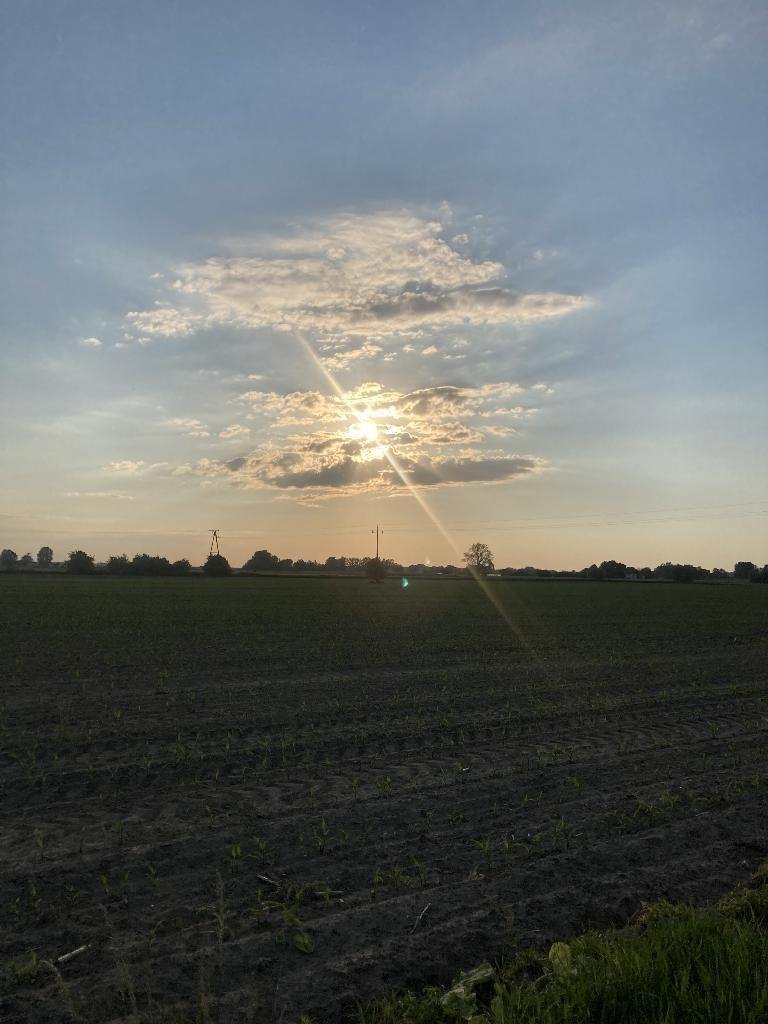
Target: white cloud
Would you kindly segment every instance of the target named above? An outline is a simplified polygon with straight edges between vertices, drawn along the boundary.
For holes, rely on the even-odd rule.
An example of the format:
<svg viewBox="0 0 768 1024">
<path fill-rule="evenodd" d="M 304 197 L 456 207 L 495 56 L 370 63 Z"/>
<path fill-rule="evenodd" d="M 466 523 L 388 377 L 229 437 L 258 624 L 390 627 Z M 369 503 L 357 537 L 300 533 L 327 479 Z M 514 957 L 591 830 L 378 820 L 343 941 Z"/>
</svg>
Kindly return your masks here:
<svg viewBox="0 0 768 1024">
<path fill-rule="evenodd" d="M 147 464 L 142 460 L 137 461 L 129 460 L 116 460 L 105 465 L 101 468 L 107 472 L 128 474 L 132 475 L 138 473 Z"/>
<path fill-rule="evenodd" d="M 117 460 L 108 463 L 100 468 L 106 472 L 129 475 L 140 475 L 145 476 L 149 474 L 156 474 L 168 469 L 170 464 L 166 461 L 160 461 L 148 464 L 143 460 Z"/>
<path fill-rule="evenodd" d="M 250 432 L 248 428 L 238 424 L 231 424 L 218 433 L 219 438 L 227 440 L 242 437 L 249 434 Z"/>
<path fill-rule="evenodd" d="M 165 421 L 164 425 L 179 431 L 186 436 L 197 438 L 206 438 L 210 437 L 210 431 L 206 424 L 197 419 L 189 418 L 170 418 Z"/>
<path fill-rule="evenodd" d="M 337 348 L 335 352 L 336 343 L 326 343 L 320 356 L 321 361 L 327 370 L 334 372 L 348 369 L 354 363 L 360 360 L 373 358 L 383 351 L 382 346 L 372 341 L 366 341 L 361 344 L 349 347 Z M 328 355 L 324 353 L 329 350 L 334 354 Z"/>
<path fill-rule="evenodd" d="M 147 335 L 165 337 L 181 336 L 190 334 L 196 327 L 204 325 L 204 321 L 202 317 L 190 311 L 181 311 L 167 307 L 160 307 L 147 311 L 133 311 L 126 314 L 126 319 L 140 332 Z M 143 337 L 139 339 L 139 344 L 146 344 L 150 339 Z"/>
<path fill-rule="evenodd" d="M 179 267 L 173 287 L 183 301 L 175 309 L 166 305 L 127 314 L 128 321 L 142 333 L 169 337 L 188 334 L 196 328 L 218 324 L 312 332 L 332 346 L 343 349 L 350 338 L 361 338 L 370 343 L 415 332 L 471 326 L 525 323 L 567 315 L 587 305 L 585 297 L 557 292 L 518 293 L 503 286 L 504 266 L 492 260 L 474 262 L 443 239 L 441 223 L 402 211 L 339 216 L 287 237 L 266 238 L 240 247 L 241 252 Z"/>
<path fill-rule="evenodd" d="M 135 500 L 134 496 L 112 491 L 89 491 L 85 492 L 73 491 L 64 493 L 64 497 L 75 498 L 109 499 L 131 501 Z"/>
<path fill-rule="evenodd" d="M 89 348 L 97 348 L 102 346 L 102 342 L 99 338 L 95 337 L 88 337 L 79 341 L 80 347 Z"/>
</svg>

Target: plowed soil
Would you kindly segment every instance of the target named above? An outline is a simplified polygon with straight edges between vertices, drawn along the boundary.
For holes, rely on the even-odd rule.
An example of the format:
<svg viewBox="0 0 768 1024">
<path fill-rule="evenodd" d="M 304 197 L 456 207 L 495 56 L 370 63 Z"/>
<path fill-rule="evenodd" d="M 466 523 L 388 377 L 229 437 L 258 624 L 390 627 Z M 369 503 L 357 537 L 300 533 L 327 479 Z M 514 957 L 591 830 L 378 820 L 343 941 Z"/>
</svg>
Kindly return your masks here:
<svg viewBox="0 0 768 1024">
<path fill-rule="evenodd" d="M 5 643 L 0 721 L 0 1017 L 4 1022 L 207 1021 L 343 1021 L 362 1002 L 400 988 L 449 981 L 459 970 L 519 948 L 626 921 L 646 902 L 662 897 L 703 903 L 742 883 L 768 854 L 768 642 L 768 587 L 489 581 L 506 621 L 471 581 L 388 581 L 272 579 L 152 580 L 0 578 Z"/>
</svg>

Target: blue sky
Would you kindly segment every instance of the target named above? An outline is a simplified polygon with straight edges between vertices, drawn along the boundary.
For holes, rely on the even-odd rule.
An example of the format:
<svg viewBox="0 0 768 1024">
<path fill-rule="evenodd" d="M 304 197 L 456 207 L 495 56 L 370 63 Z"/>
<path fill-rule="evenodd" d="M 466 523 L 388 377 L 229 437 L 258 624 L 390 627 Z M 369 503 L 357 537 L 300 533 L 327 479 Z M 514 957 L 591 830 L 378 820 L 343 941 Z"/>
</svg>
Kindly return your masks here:
<svg viewBox="0 0 768 1024">
<path fill-rule="evenodd" d="M 452 561 L 474 539 L 487 540 L 500 564 L 578 566 L 610 556 L 641 565 L 671 559 L 726 566 L 743 557 L 766 562 L 766 139 L 766 9 L 761 3 L 339 3 L 55 2 L 9 4 L 2 13 L 2 350 L 2 545 L 24 550 L 160 551 L 199 560 L 208 527 L 219 526 L 235 564 L 259 547 L 305 558 L 367 551 L 370 524 L 385 523 L 390 554 L 402 560 Z M 423 501 L 452 538 L 454 549 L 422 507 Z"/>
</svg>

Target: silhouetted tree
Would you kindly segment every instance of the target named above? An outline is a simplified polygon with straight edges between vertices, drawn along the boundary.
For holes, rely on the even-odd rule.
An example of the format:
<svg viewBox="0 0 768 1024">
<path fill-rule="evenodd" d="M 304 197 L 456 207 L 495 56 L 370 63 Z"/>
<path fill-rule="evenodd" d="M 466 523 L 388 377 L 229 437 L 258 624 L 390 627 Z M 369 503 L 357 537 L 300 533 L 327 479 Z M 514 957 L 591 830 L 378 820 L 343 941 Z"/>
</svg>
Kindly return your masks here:
<svg viewBox="0 0 768 1024">
<path fill-rule="evenodd" d="M 291 571 L 294 564 L 292 558 L 287 558 L 279 560 L 277 568 L 280 572 L 287 571 Z"/>
<path fill-rule="evenodd" d="M 494 566 L 492 553 L 487 544 L 479 542 L 474 542 L 470 547 L 463 555 L 464 560 L 468 569 L 481 573 L 493 572 Z"/>
<path fill-rule="evenodd" d="M 750 579 L 752 574 L 757 568 L 751 561 L 739 561 L 734 566 L 734 577 L 738 579 Z"/>
<path fill-rule="evenodd" d="M 126 554 L 116 556 L 110 556 L 107 561 L 106 566 L 106 570 L 109 574 L 122 575 L 126 575 L 130 573 L 131 569 L 131 564 Z"/>
<path fill-rule="evenodd" d="M 173 562 L 171 568 L 174 575 L 187 575 L 191 570 L 191 564 L 187 558 L 183 558 Z"/>
<path fill-rule="evenodd" d="M 674 564 L 672 567 L 672 581 L 680 583 L 692 583 L 697 577 L 699 570 L 695 567 L 689 564 Z"/>
<path fill-rule="evenodd" d="M 673 579 L 674 566 L 670 561 L 656 566 L 653 570 L 653 574 L 654 578 L 663 579 Z"/>
<path fill-rule="evenodd" d="M 27 552 L 19 558 L 19 566 L 23 568 L 27 568 L 35 563 L 31 553 Z"/>
<path fill-rule="evenodd" d="M 760 569 L 756 567 L 750 577 L 752 582 L 765 584 L 768 583 L 768 563 Z"/>
<path fill-rule="evenodd" d="M 0 564 L 5 570 L 12 571 L 17 567 L 18 559 L 16 552 L 10 549 L 3 549 L 0 553 Z"/>
<path fill-rule="evenodd" d="M 713 568 L 711 572 L 711 577 L 718 579 L 724 579 L 729 577 L 729 573 L 725 569 L 721 568 Z"/>
<path fill-rule="evenodd" d="M 48 546 L 42 546 L 37 553 L 37 563 L 39 567 L 46 568 L 50 566 L 53 560 L 53 550 Z"/>
<path fill-rule="evenodd" d="M 247 562 L 241 567 L 245 570 L 254 571 L 273 571 L 277 569 L 280 561 L 278 557 L 267 550 L 263 549 L 255 552 Z"/>
<path fill-rule="evenodd" d="M 80 574 L 84 574 L 93 572 L 94 566 L 94 557 L 81 550 L 77 550 L 69 553 L 68 559 L 66 563 L 66 571 L 71 573 Z"/>
<path fill-rule="evenodd" d="M 167 558 L 158 555 L 153 556 L 143 553 L 135 555 L 131 562 L 131 573 L 138 575 L 149 575 L 153 576 L 164 575 L 172 575 L 172 569 L 171 565 Z"/>
<path fill-rule="evenodd" d="M 613 560 L 602 561 L 599 568 L 603 571 L 603 577 L 607 579 L 621 579 L 625 578 L 627 571 L 627 566 L 623 563 Z"/>
<path fill-rule="evenodd" d="M 347 561 L 346 557 L 342 556 L 337 557 L 333 556 L 329 556 L 324 563 L 324 569 L 335 572 L 342 572 L 346 570 L 347 566 Z"/>
<path fill-rule="evenodd" d="M 386 577 L 386 569 L 384 564 L 380 558 L 373 557 L 365 560 L 365 564 L 364 568 L 366 577 L 370 580 L 378 582 Z"/>
<path fill-rule="evenodd" d="M 232 571 L 228 560 L 223 556 L 219 554 L 210 554 L 207 559 L 203 567 L 204 573 L 209 576 L 216 576 L 218 577 L 230 575 Z"/>
</svg>

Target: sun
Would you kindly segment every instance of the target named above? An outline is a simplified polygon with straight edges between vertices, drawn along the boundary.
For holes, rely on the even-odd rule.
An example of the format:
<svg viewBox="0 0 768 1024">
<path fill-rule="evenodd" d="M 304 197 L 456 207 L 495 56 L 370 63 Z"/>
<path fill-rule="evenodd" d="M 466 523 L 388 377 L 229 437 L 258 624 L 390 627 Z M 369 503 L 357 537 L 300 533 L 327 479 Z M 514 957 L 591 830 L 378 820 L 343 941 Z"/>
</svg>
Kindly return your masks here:
<svg viewBox="0 0 768 1024">
<path fill-rule="evenodd" d="M 358 422 L 351 425 L 348 430 L 348 436 L 352 439 L 361 440 L 372 443 L 378 440 L 378 427 L 371 419 L 361 418 Z"/>
</svg>

